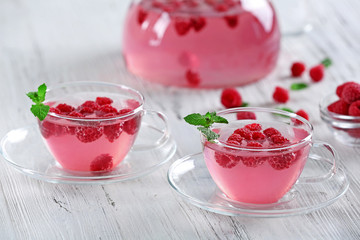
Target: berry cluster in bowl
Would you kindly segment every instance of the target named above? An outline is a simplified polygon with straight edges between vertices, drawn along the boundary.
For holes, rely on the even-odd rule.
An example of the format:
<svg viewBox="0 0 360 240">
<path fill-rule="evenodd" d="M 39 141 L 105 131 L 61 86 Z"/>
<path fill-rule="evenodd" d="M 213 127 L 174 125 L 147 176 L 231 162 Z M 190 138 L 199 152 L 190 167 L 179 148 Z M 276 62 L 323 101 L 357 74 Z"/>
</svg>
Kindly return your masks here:
<svg viewBox="0 0 360 240">
<path fill-rule="evenodd" d="M 360 144 L 360 84 L 355 82 L 350 81 L 340 85 L 336 88 L 336 92 L 327 96 L 322 100 L 320 104 L 320 108 L 321 118 L 327 123 L 329 128 L 335 135 L 337 139 L 344 143 L 348 145 L 356 145 Z"/>
</svg>

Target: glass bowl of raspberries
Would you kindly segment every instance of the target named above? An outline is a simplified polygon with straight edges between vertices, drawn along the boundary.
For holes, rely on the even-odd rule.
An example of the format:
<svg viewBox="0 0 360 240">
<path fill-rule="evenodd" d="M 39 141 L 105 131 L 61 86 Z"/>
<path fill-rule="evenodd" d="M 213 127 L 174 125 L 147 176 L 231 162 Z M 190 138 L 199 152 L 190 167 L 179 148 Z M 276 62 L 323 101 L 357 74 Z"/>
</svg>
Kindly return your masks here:
<svg viewBox="0 0 360 240">
<path fill-rule="evenodd" d="M 326 96 L 320 103 L 320 111 L 321 119 L 326 122 L 329 128 L 334 134 L 338 140 L 346 145 L 353 146 L 360 145 L 360 84 L 355 82 L 347 82 L 340 85 L 336 88 L 336 93 Z"/>
</svg>

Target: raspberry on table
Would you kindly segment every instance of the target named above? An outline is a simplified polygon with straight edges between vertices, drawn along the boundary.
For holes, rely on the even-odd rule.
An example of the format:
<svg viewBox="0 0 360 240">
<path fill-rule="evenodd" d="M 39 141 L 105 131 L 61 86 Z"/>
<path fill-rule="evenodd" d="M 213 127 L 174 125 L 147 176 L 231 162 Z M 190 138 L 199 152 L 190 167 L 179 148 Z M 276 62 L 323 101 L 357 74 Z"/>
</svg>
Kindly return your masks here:
<svg viewBox="0 0 360 240">
<path fill-rule="evenodd" d="M 317 82 L 321 81 L 323 79 L 324 75 L 325 68 L 323 64 L 318 64 L 320 65 L 317 65 L 311 68 L 309 72 L 310 78 L 311 76 L 312 81 Z"/>
<path fill-rule="evenodd" d="M 349 112 L 348 110 L 350 116 L 360 116 L 360 100 L 358 100 L 352 103 L 351 104 L 349 108 Z"/>
<path fill-rule="evenodd" d="M 239 107 L 242 105 L 242 98 L 239 92 L 234 88 L 227 88 L 223 90 L 221 96 L 221 102 L 226 108 L 230 108 Z"/>
<path fill-rule="evenodd" d="M 246 128 L 250 130 L 251 131 L 260 131 L 262 128 L 261 124 L 255 123 L 251 123 L 253 124 L 248 124 L 244 126 Z"/>
<path fill-rule="evenodd" d="M 297 111 L 296 114 L 302 117 L 307 120 L 309 120 L 309 116 L 307 112 L 305 110 L 301 109 Z M 295 123 L 300 125 L 301 124 L 303 123 L 301 121 L 296 119 Z"/>
<path fill-rule="evenodd" d="M 336 94 L 340 99 L 342 96 L 342 92 L 345 86 L 347 86 L 347 85 L 355 83 L 356 82 L 351 81 L 350 82 L 346 82 L 343 84 L 339 85 L 336 89 Z"/>
<path fill-rule="evenodd" d="M 347 103 L 350 104 L 355 101 L 360 100 L 360 84 L 356 83 L 350 83 L 345 86 L 344 87 L 341 95 L 341 99 Z"/>
<path fill-rule="evenodd" d="M 242 112 L 238 112 L 236 116 L 238 120 L 251 119 L 256 120 L 256 116 L 255 113 L 251 112 L 250 112 L 240 111 Z"/>
<path fill-rule="evenodd" d="M 281 103 L 286 103 L 289 99 L 289 91 L 287 89 L 277 86 L 274 91 L 273 96 L 273 98 L 276 102 Z"/>
<path fill-rule="evenodd" d="M 99 106 L 110 104 L 114 103 L 113 102 L 113 100 L 107 97 L 97 97 L 95 101 Z"/>
<path fill-rule="evenodd" d="M 271 137 L 273 135 L 282 134 L 276 129 L 271 127 L 266 129 L 262 132 L 268 137 Z"/>
<path fill-rule="evenodd" d="M 112 169 L 113 165 L 113 157 L 109 154 L 102 154 L 98 156 L 91 162 L 90 169 L 92 171 L 106 171 Z"/>
<path fill-rule="evenodd" d="M 327 107 L 328 111 L 338 114 L 344 115 L 348 115 L 349 106 L 350 106 L 349 104 L 344 101 L 340 99 L 340 100 L 337 101 L 331 104 Z"/>
<path fill-rule="evenodd" d="M 291 75 L 294 77 L 300 77 L 302 75 L 306 68 L 304 63 L 302 62 L 294 62 L 291 67 Z"/>
</svg>

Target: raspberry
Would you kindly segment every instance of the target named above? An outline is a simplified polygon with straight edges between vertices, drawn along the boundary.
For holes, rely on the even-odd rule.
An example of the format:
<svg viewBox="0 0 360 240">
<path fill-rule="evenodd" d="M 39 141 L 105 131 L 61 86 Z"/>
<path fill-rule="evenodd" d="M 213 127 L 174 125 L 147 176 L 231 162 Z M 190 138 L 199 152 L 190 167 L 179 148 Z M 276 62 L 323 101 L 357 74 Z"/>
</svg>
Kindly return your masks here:
<svg viewBox="0 0 360 240">
<path fill-rule="evenodd" d="M 124 122 L 123 126 L 123 130 L 127 133 L 131 135 L 134 135 L 138 131 L 140 124 L 140 117 L 138 116 L 136 116 Z M 132 111 L 131 109 L 122 109 L 119 111 L 119 115 L 128 113 Z"/>
<path fill-rule="evenodd" d="M 228 6 L 226 4 L 222 3 L 219 4 L 218 3 L 215 7 L 215 10 L 219 12 L 224 12 L 228 10 Z"/>
<path fill-rule="evenodd" d="M 293 163 L 295 160 L 295 153 L 287 153 L 289 154 L 284 154 L 280 156 L 277 156 L 269 158 L 268 161 L 271 166 L 272 167 L 277 170 L 282 170 L 286 168 L 289 168 L 292 162 Z"/>
<path fill-rule="evenodd" d="M 314 82 L 318 82 L 322 80 L 324 76 L 324 72 L 325 68 L 323 64 L 320 64 L 315 66 L 310 69 L 309 74 L 311 78 Z"/>
<path fill-rule="evenodd" d="M 206 23 L 206 21 L 204 17 L 194 17 L 190 19 L 190 20 L 195 31 L 198 32 L 204 27 L 205 27 Z"/>
<path fill-rule="evenodd" d="M 104 117 L 104 115 L 111 113 L 116 114 L 118 113 L 116 108 L 115 108 L 108 104 L 104 105 L 102 105 L 96 113 L 96 115 L 100 117 Z"/>
<path fill-rule="evenodd" d="M 250 147 L 254 147 L 258 148 L 262 147 L 262 144 L 258 142 L 251 141 L 247 143 L 247 146 Z"/>
<path fill-rule="evenodd" d="M 348 115 L 349 105 L 341 99 L 331 104 L 327 107 L 328 111 L 339 114 L 344 115 Z"/>
<path fill-rule="evenodd" d="M 234 141 L 237 142 L 241 144 L 241 143 L 244 139 L 241 135 L 234 133 L 227 139 L 228 144 L 230 141 Z"/>
<path fill-rule="evenodd" d="M 287 89 L 277 86 L 275 89 L 274 93 L 273 94 L 273 98 L 276 102 L 281 103 L 286 103 L 289 99 L 289 93 Z"/>
<path fill-rule="evenodd" d="M 297 111 L 296 114 L 302 117 L 307 120 L 309 120 L 309 116 L 308 116 L 307 112 L 306 112 L 302 109 L 301 109 Z M 296 119 L 295 124 L 298 124 L 299 125 L 303 123 L 301 121 Z"/>
<path fill-rule="evenodd" d="M 107 97 L 97 97 L 95 101 L 99 106 L 100 106 L 113 103 L 113 100 Z"/>
<path fill-rule="evenodd" d="M 175 29 L 178 34 L 178 35 L 182 36 L 186 35 L 189 31 L 191 29 L 192 25 L 191 21 L 187 20 L 187 19 L 179 17 L 178 16 L 175 20 Z"/>
<path fill-rule="evenodd" d="M 289 141 L 289 140 L 280 134 L 277 134 L 273 135 L 270 137 L 271 141 L 275 144 L 282 145 L 290 142 Z"/>
<path fill-rule="evenodd" d="M 52 107 L 49 109 L 49 113 L 50 112 L 57 114 L 61 114 L 61 111 L 57 108 Z"/>
<path fill-rule="evenodd" d="M 350 116 L 360 116 L 360 100 L 358 100 L 352 103 L 351 104 L 349 108 L 349 112 L 348 110 Z"/>
<path fill-rule="evenodd" d="M 88 127 L 76 127 L 75 132 L 76 137 L 81 141 L 81 142 L 86 143 L 92 142 L 98 139 L 102 136 L 104 132 L 104 128 L 101 126 L 96 127 L 90 126 L 86 126 Z"/>
<path fill-rule="evenodd" d="M 235 134 L 238 134 L 247 140 L 252 140 L 252 134 L 249 129 L 243 128 L 241 128 L 234 131 Z"/>
<path fill-rule="evenodd" d="M 75 108 L 67 104 L 63 103 L 63 104 L 56 105 L 58 106 L 56 108 L 60 111 L 61 111 L 62 114 L 67 114 L 75 110 Z"/>
<path fill-rule="evenodd" d="M 360 100 L 360 84 L 356 83 L 351 83 L 344 86 L 341 96 L 341 99 L 347 103 L 350 104 L 355 101 L 358 100 Z"/>
<path fill-rule="evenodd" d="M 240 159 L 239 160 L 236 156 L 219 152 L 215 152 L 215 158 L 217 163 L 221 166 L 225 168 L 231 168 L 235 167 L 238 163 Z"/>
<path fill-rule="evenodd" d="M 240 146 L 241 144 L 237 141 L 233 140 L 229 140 L 228 139 L 227 144 L 235 146 Z"/>
<path fill-rule="evenodd" d="M 201 77 L 200 79 L 199 74 L 190 70 L 189 69 L 186 73 L 186 78 L 189 84 L 195 86 L 199 85 L 201 81 Z"/>
<path fill-rule="evenodd" d="M 240 94 L 236 89 L 232 88 L 227 88 L 222 91 L 221 98 L 221 103 L 227 108 L 240 107 L 242 103 L 242 98 Z"/>
<path fill-rule="evenodd" d="M 93 109 L 94 111 L 99 109 L 99 105 L 94 101 L 85 101 L 84 103 L 80 105 L 79 109 L 85 108 L 85 107 Z"/>
<path fill-rule="evenodd" d="M 266 158 L 260 157 L 241 157 L 241 160 L 244 165 L 248 167 L 256 167 L 263 164 L 266 160 Z"/>
<path fill-rule="evenodd" d="M 126 101 L 126 105 L 129 106 L 127 107 L 133 110 L 139 107 L 140 105 L 140 104 L 137 100 L 133 99 L 127 99 Z"/>
<path fill-rule="evenodd" d="M 235 15 L 231 16 L 225 16 L 224 18 L 227 24 L 230 28 L 235 28 L 238 24 L 238 17 Z"/>
<path fill-rule="evenodd" d="M 61 125 L 52 123 L 52 122 L 44 120 L 44 121 L 39 122 L 41 134 L 46 139 L 50 137 L 51 136 L 60 136 L 67 133 L 67 127 L 65 127 Z"/>
<path fill-rule="evenodd" d="M 291 75 L 294 77 L 300 77 L 303 73 L 305 71 L 305 67 L 306 68 L 304 63 L 302 62 L 294 62 L 291 67 Z"/>
<path fill-rule="evenodd" d="M 347 82 L 343 84 L 338 86 L 336 90 L 336 93 L 339 98 L 343 97 L 342 96 L 342 92 L 345 86 L 347 86 L 349 84 L 355 84 L 353 83 L 357 84 L 355 82 L 351 81 L 349 82 Z"/>
<path fill-rule="evenodd" d="M 256 120 L 256 116 L 255 113 L 251 112 L 238 112 L 237 115 L 236 114 L 238 120 L 248 119 L 252 119 Z"/>
<path fill-rule="evenodd" d="M 86 115 L 94 113 L 94 109 L 89 107 L 81 107 L 83 108 L 79 109 L 79 111 L 81 114 L 85 114 Z"/>
<path fill-rule="evenodd" d="M 73 117 L 77 117 L 81 118 L 86 117 L 84 115 L 78 112 L 74 111 L 73 111 L 67 115 Z"/>
<path fill-rule="evenodd" d="M 253 131 L 255 132 L 252 132 L 252 139 L 255 140 L 264 140 L 266 136 L 261 132 L 257 131 Z"/>
<path fill-rule="evenodd" d="M 92 171 L 106 171 L 112 169 L 113 165 L 113 158 L 111 155 L 107 154 L 102 154 L 98 156 L 91 162 L 90 169 Z"/>
<path fill-rule="evenodd" d="M 270 127 L 272 128 L 268 128 L 263 131 L 263 133 L 268 137 L 272 137 L 270 136 L 279 134 L 281 135 L 279 131 L 277 129 Z"/>
<path fill-rule="evenodd" d="M 248 124 L 244 126 L 246 128 L 250 130 L 251 131 L 260 131 L 262 128 L 261 124 L 255 123 L 251 123 L 253 124 Z"/>
<path fill-rule="evenodd" d="M 105 137 L 110 141 L 108 142 L 113 142 L 120 137 L 120 136 L 122 132 L 122 124 L 118 123 L 116 124 L 115 124 L 104 126 L 104 133 Z"/>
<path fill-rule="evenodd" d="M 138 16 L 137 15 L 137 20 L 140 25 L 145 21 L 148 14 L 147 12 L 142 9 L 139 9 Z"/>
</svg>

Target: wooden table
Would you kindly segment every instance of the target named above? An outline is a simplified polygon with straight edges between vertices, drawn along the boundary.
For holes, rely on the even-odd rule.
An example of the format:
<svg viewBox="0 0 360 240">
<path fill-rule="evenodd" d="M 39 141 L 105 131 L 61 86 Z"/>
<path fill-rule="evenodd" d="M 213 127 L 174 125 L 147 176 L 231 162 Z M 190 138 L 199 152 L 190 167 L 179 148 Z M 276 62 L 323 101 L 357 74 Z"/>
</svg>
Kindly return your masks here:
<svg viewBox="0 0 360 240">
<path fill-rule="evenodd" d="M 337 85 L 346 81 L 360 81 L 360 39 L 359 16 L 360 4 L 359 0 L 325 0 L 311 1 L 312 19 L 315 30 L 303 35 L 283 38 L 281 54 L 276 68 L 268 77 L 254 84 L 237 88 L 241 93 L 244 100 L 254 106 L 265 106 L 276 107 L 271 98 L 273 88 L 277 85 L 288 87 L 294 80 L 288 78 L 290 65 L 293 61 L 302 60 L 309 66 L 316 64 L 326 57 L 333 59 L 333 66 L 327 70 L 325 79 L 303 91 L 293 92 L 287 106 L 294 109 L 304 108 L 309 114 L 315 129 L 314 138 L 329 142 L 338 151 L 350 182 L 350 187 L 346 194 L 332 205 L 306 215 L 280 218 L 253 218 L 224 216 L 203 210 L 184 201 L 168 184 L 166 174 L 171 163 L 183 156 L 201 151 L 201 146 L 195 128 L 186 125 L 181 118 L 192 112 L 203 112 L 222 109 L 219 98 L 222 89 L 210 90 L 194 90 L 155 86 L 129 75 L 125 69 L 121 54 L 121 38 L 123 20 L 129 1 L 102 0 L 45 1 L 1 0 L 0 5 L 0 101 L 1 107 L 0 126 L 0 137 L 12 129 L 35 123 L 35 119 L 28 109 L 31 103 L 25 94 L 44 82 L 48 84 L 79 80 L 102 81 L 129 84 L 145 94 L 147 107 L 162 111 L 166 114 L 178 148 L 174 158 L 152 174 L 135 180 L 103 185 L 86 185 L 54 184 L 32 179 L 17 172 L 4 161 L 0 161 L 0 239 L 296 239 L 360 239 L 360 147 L 351 148 L 337 142 L 320 118 L 318 104 L 321 98 L 334 91 Z M 311 82 L 306 74 L 302 80 Z"/>
</svg>

